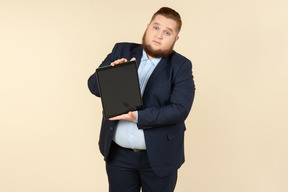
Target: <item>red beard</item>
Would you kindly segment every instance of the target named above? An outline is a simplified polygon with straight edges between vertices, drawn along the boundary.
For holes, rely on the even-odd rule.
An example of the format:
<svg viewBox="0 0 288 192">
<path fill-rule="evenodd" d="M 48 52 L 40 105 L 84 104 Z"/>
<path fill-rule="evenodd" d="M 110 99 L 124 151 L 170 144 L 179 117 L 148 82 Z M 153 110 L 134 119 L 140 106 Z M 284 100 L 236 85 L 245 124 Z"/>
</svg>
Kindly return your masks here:
<svg viewBox="0 0 288 192">
<path fill-rule="evenodd" d="M 146 43 L 146 31 L 148 30 L 146 30 L 143 36 L 142 41 L 142 46 L 147 55 L 148 55 L 154 58 L 159 58 L 169 56 L 173 51 L 173 49 L 175 42 L 173 44 L 170 48 L 164 50 L 162 49 L 154 50 L 151 45 Z"/>
</svg>

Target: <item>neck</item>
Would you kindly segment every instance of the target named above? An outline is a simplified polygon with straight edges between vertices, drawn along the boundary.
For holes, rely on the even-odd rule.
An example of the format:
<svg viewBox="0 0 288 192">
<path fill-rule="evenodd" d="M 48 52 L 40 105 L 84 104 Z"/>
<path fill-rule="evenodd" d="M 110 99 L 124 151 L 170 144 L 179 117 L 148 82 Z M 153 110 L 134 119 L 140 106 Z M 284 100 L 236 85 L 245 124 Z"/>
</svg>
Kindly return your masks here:
<svg viewBox="0 0 288 192">
<path fill-rule="evenodd" d="M 154 59 L 155 59 L 155 58 L 147 54 L 148 59 L 151 59 L 149 60 Z"/>
</svg>

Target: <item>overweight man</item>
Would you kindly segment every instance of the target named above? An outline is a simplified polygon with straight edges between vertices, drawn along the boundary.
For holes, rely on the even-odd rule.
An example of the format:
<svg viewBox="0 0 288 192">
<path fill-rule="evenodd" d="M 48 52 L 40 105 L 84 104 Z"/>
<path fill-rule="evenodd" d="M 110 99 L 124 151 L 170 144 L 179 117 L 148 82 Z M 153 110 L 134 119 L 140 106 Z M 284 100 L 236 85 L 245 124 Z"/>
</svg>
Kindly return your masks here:
<svg viewBox="0 0 288 192">
<path fill-rule="evenodd" d="M 179 34 L 182 24 L 180 15 L 173 9 L 166 7 L 162 7 L 153 15 L 146 29 L 142 39 L 142 44 L 132 43 L 117 43 L 110 54 L 109 53 L 100 66 L 101 67 L 110 65 L 114 66 L 132 60 L 136 60 L 138 67 L 138 74 L 143 103 L 143 109 L 138 111 L 131 111 L 125 114 L 114 117 L 107 120 L 103 118 L 101 128 L 99 142 L 99 148 L 106 162 L 106 170 L 108 178 L 110 192 L 138 192 L 142 189 L 143 192 L 170 192 L 174 191 L 177 180 L 177 171 L 184 162 L 184 133 L 186 129 L 185 122 L 192 106 L 195 92 L 195 88 L 192 71 L 192 64 L 190 60 L 173 50 L 174 45 L 179 38 Z M 96 72 L 89 77 L 88 86 L 92 94 L 100 97 L 97 81 Z"/>
</svg>

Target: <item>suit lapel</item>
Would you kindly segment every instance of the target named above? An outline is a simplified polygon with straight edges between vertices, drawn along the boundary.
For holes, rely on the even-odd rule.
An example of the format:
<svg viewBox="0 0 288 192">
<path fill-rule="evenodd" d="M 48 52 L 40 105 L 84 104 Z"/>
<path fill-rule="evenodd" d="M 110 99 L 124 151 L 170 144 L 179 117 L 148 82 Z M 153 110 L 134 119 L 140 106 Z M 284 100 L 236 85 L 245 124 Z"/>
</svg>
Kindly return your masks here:
<svg viewBox="0 0 288 192">
<path fill-rule="evenodd" d="M 135 57 L 137 62 L 137 66 L 139 67 L 141 61 L 143 50 L 142 46 L 140 44 L 139 47 L 138 47 L 132 52 L 132 56 L 131 60 L 134 56 Z"/>
<path fill-rule="evenodd" d="M 168 57 L 163 57 L 156 67 L 152 73 L 149 79 L 145 88 L 144 94 L 148 91 L 153 84 L 153 82 L 159 75 L 162 72 L 168 67 Z M 135 57 L 137 62 L 138 68 L 140 64 L 143 52 L 143 49 L 141 44 L 140 46 L 135 49 L 132 53 L 132 58 Z"/>
<path fill-rule="evenodd" d="M 163 57 L 156 67 L 152 73 L 149 79 L 145 88 L 144 95 L 145 93 L 146 92 L 147 92 L 153 84 L 153 83 L 157 77 L 158 77 L 160 73 L 164 71 L 168 66 L 168 64 L 167 57 L 164 58 Z"/>
</svg>

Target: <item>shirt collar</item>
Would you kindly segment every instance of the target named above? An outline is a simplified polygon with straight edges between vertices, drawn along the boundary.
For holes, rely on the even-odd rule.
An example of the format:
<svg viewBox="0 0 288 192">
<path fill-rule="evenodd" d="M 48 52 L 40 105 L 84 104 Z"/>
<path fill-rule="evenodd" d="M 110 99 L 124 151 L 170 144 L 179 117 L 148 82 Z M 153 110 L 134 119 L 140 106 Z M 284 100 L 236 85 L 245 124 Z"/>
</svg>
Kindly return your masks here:
<svg viewBox="0 0 288 192">
<path fill-rule="evenodd" d="M 157 58 L 149 59 L 145 51 L 143 49 L 142 59 L 141 57 L 141 62 L 144 61 L 150 60 L 153 64 L 153 65 L 157 65 L 160 61 L 162 58 Z"/>
</svg>

